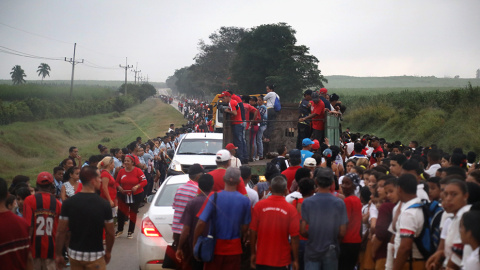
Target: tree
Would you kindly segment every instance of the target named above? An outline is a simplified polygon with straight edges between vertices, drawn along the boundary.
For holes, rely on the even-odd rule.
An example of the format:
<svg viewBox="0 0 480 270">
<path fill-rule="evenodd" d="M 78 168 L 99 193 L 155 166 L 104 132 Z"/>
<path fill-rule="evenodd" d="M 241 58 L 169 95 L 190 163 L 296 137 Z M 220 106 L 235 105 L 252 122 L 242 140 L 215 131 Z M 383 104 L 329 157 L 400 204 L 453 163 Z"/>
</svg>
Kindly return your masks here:
<svg viewBox="0 0 480 270">
<path fill-rule="evenodd" d="M 27 76 L 24 71 L 21 67 L 20 65 L 16 65 L 12 68 L 12 72 L 10 72 L 12 80 L 14 85 L 22 84 L 26 82 L 27 81 L 23 78 Z"/>
<path fill-rule="evenodd" d="M 480 79 L 480 69 L 477 69 L 476 74 L 476 78 L 479 79 Z"/>
<path fill-rule="evenodd" d="M 196 85 L 207 92 L 213 93 L 217 93 L 222 89 L 233 87 L 231 79 L 232 75 L 231 70 L 231 65 L 236 55 L 236 48 L 241 39 L 246 35 L 247 30 L 243 28 L 233 27 L 221 27 L 220 29 L 209 36 L 210 43 L 208 44 L 204 41 L 200 39 L 199 46 L 199 52 L 194 59 L 195 59 L 195 64 L 190 67 L 191 76 L 197 80 Z"/>
<path fill-rule="evenodd" d="M 38 67 L 37 71 L 38 75 L 38 76 L 42 76 L 42 83 L 46 76 L 49 76 L 49 73 L 51 70 L 49 65 L 45 63 L 41 63 Z"/>
<path fill-rule="evenodd" d="M 238 88 L 244 93 L 249 94 L 264 92 L 265 84 L 276 84 L 276 93 L 287 98 L 296 98 L 295 93 L 299 93 L 309 87 L 322 87 L 324 82 L 328 82 L 320 73 L 318 66 L 318 60 L 315 56 L 309 55 L 309 48 L 302 45 L 300 46 L 296 45 L 295 30 L 285 23 L 280 23 L 276 24 L 262 25 L 252 29 L 239 43 L 236 49 L 237 54 L 232 64 L 232 72 L 234 81 L 238 84 Z"/>
</svg>

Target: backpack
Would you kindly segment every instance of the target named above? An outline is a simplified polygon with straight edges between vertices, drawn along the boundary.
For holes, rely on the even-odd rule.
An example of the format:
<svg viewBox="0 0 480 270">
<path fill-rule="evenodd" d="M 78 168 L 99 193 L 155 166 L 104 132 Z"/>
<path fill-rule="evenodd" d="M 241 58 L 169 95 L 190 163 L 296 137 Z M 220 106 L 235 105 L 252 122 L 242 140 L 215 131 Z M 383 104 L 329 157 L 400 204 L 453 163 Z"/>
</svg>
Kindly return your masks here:
<svg viewBox="0 0 480 270">
<path fill-rule="evenodd" d="M 278 94 L 277 94 L 275 99 L 274 106 L 275 107 L 273 107 L 276 112 L 279 112 L 281 109 L 281 105 L 280 100 Z"/>
<path fill-rule="evenodd" d="M 414 238 L 414 242 L 420 252 L 424 258 L 429 258 L 437 249 L 440 239 L 440 228 L 441 218 L 444 211 L 442 207 L 440 206 L 438 201 L 427 202 L 426 200 L 422 200 L 422 203 L 418 203 L 414 204 L 406 209 L 415 208 L 421 208 L 423 213 L 424 219 L 424 224 L 421 232 L 418 237 Z"/>
</svg>

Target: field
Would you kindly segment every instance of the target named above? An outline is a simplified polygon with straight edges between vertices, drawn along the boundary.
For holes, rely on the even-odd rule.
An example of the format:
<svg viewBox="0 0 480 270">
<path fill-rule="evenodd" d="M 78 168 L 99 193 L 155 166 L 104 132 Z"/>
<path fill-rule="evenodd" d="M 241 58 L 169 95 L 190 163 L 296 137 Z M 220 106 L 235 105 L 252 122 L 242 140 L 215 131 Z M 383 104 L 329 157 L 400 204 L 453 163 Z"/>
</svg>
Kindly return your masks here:
<svg viewBox="0 0 480 270">
<path fill-rule="evenodd" d="M 93 86 L 110 87 L 117 88 L 121 86 L 125 81 L 114 81 L 92 80 L 74 80 L 74 89 L 78 86 Z M 43 81 L 39 80 L 27 80 L 27 84 L 42 84 L 42 83 L 50 85 L 62 85 L 70 87 L 71 80 L 47 80 L 49 79 Z M 150 82 L 149 83 L 158 88 L 163 88 L 167 87 L 165 82 Z M 0 80 L 0 85 L 4 84 L 11 85 L 13 81 L 9 80 Z M 132 83 L 132 81 L 128 81 L 128 83 Z"/>
<path fill-rule="evenodd" d="M 68 156 L 68 147 L 73 146 L 78 147 L 83 160 L 87 160 L 92 155 L 98 154 L 97 144 L 101 144 L 110 147 L 124 147 L 138 136 L 145 140 L 149 137 L 164 136 L 170 123 L 174 123 L 178 126 L 184 123 L 184 119 L 172 106 L 165 104 L 158 99 L 150 98 L 140 104 L 128 109 L 122 113 L 114 113 L 102 114 L 80 118 L 64 118 L 30 122 L 20 122 L 0 127 L 0 172 L 0 176 L 10 182 L 15 175 L 20 174 L 29 176 L 33 184 L 37 174 L 42 171 L 50 171 Z M 135 127 L 134 122 L 141 128 Z"/>
</svg>

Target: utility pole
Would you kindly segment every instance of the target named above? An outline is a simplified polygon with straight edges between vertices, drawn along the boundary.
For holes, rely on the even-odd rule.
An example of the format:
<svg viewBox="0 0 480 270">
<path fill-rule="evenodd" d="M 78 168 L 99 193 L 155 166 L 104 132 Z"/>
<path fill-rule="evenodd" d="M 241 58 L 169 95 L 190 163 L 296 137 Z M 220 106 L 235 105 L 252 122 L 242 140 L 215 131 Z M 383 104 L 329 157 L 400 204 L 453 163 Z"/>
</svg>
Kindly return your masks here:
<svg viewBox="0 0 480 270">
<path fill-rule="evenodd" d="M 147 73 L 146 83 L 147 82 L 148 83 L 149 78 Z"/>
<path fill-rule="evenodd" d="M 140 73 L 141 71 L 142 70 L 138 70 L 138 61 L 135 68 L 135 70 L 132 69 L 131 71 L 135 73 L 135 84 L 137 84 L 137 73 Z"/>
<path fill-rule="evenodd" d="M 126 65 L 124 66 L 123 67 L 120 63 L 119 66 L 120 68 L 124 68 L 125 70 L 125 75 L 124 94 L 126 97 L 127 93 L 127 71 L 128 69 L 133 67 L 134 66 L 129 66 L 128 63 L 127 56 L 126 58 Z"/>
<path fill-rule="evenodd" d="M 70 92 L 70 98 L 72 98 L 73 91 L 74 73 L 75 65 L 79 63 L 83 63 L 84 61 L 84 59 L 83 59 L 80 61 L 76 61 L 75 59 L 76 47 L 76 43 L 74 43 L 74 47 L 73 58 L 69 58 L 69 60 L 68 61 L 66 57 L 63 59 L 67 62 L 70 62 L 72 65 L 71 85 Z"/>
</svg>

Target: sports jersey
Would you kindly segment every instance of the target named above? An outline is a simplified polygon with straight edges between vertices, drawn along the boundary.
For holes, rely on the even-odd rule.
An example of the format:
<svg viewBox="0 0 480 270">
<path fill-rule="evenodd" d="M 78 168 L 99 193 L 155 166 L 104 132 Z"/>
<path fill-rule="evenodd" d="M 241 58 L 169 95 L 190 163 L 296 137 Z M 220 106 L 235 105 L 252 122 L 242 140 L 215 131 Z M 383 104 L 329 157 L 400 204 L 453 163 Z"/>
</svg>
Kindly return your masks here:
<svg viewBox="0 0 480 270">
<path fill-rule="evenodd" d="M 33 258 L 50 259 L 55 259 L 55 240 L 59 216 L 61 212 L 61 204 L 52 193 L 38 192 L 34 195 L 30 195 L 25 199 L 23 207 L 23 215 L 29 225 L 33 230 L 33 234 L 31 240 L 31 249 Z"/>
<path fill-rule="evenodd" d="M 28 258 L 30 242 L 29 237 L 29 227 L 25 219 L 16 215 L 10 211 L 3 212 L 0 212 L 0 235 L 0 265 L 2 269 L 26 269 L 27 258 Z"/>
</svg>

